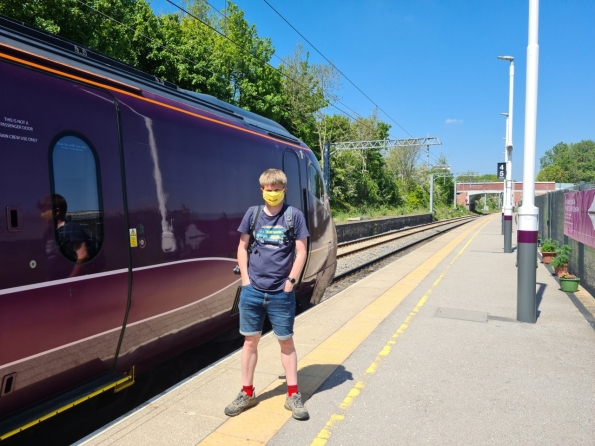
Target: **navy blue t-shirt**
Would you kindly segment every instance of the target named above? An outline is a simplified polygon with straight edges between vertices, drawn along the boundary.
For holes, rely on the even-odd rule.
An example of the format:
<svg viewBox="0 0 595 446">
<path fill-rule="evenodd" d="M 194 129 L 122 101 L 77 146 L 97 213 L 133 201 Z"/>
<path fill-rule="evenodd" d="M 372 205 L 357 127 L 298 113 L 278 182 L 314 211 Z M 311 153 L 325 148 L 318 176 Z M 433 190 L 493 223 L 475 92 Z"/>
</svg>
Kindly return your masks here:
<svg viewBox="0 0 595 446">
<path fill-rule="evenodd" d="M 286 236 L 286 224 L 284 215 L 285 207 L 276 216 L 268 216 L 263 208 L 255 225 L 254 231 L 255 237 L 255 244 L 248 258 L 248 273 L 252 286 L 257 290 L 270 292 L 282 290 L 293 266 L 294 258 L 294 244 Z M 294 228 L 295 239 L 299 240 L 309 236 L 304 215 L 299 209 L 292 207 L 292 217 Z M 250 224 L 252 216 L 252 207 L 246 213 L 238 229 L 239 233 L 250 234 Z"/>
</svg>

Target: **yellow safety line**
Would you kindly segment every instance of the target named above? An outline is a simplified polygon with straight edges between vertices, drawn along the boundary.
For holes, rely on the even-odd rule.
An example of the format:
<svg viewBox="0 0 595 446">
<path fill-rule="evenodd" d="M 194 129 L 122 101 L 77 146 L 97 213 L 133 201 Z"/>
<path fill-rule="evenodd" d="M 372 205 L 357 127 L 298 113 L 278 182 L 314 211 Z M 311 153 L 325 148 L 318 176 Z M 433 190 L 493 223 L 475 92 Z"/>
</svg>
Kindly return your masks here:
<svg viewBox="0 0 595 446">
<path fill-rule="evenodd" d="M 46 414 L 39 418 L 15 429 L 4 434 L 0 435 L 0 441 L 8 438 L 48 419 L 82 403 L 104 392 L 133 379 L 133 375 L 128 375 L 128 376 L 107 385 L 93 392 L 82 397 L 59 408 Z"/>
<path fill-rule="evenodd" d="M 353 318 L 299 361 L 299 385 L 302 395 L 308 396 L 313 394 L 324 382 L 378 326 L 425 278 L 477 228 L 483 223 L 478 222 L 449 242 L 362 310 Z M 199 443 L 203 446 L 248 445 L 265 445 L 291 417 L 291 413 L 283 408 L 285 397 L 285 379 L 276 379 L 262 393 L 273 395 L 262 401 L 256 406 L 237 417 L 230 418 Z M 325 369 L 319 372 L 309 372 L 307 366 L 318 366 Z M 353 390 L 352 396 L 362 389 Z M 341 413 L 335 416 L 341 418 Z"/>
<path fill-rule="evenodd" d="M 414 318 L 419 312 L 426 302 L 431 294 L 445 276 L 447 272 L 450 268 L 478 234 L 491 221 L 488 221 L 473 235 L 456 255 L 416 305 L 387 343 L 380 351 L 377 356 L 364 373 L 362 377 L 352 388 L 339 406 L 341 413 L 336 413 L 332 415 L 313 441 L 311 442 L 311 446 L 324 446 L 332 436 L 332 430 L 338 426 L 345 418 L 346 412 L 352 407 L 355 400 L 361 393 L 365 387 L 365 381 L 378 370 L 386 358 L 391 352 L 398 339 L 402 336 Z"/>
</svg>

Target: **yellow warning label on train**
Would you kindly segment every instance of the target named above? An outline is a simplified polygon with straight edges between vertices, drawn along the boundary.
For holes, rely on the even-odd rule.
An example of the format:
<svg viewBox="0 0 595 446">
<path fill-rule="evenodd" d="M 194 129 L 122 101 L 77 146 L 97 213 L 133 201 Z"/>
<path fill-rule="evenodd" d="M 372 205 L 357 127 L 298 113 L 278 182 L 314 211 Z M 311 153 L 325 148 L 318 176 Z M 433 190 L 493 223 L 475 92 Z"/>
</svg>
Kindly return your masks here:
<svg viewBox="0 0 595 446">
<path fill-rule="evenodd" d="M 130 242 L 130 246 L 133 247 L 137 247 L 138 245 L 137 232 L 135 228 L 131 228 L 130 230 L 129 228 Z"/>
</svg>

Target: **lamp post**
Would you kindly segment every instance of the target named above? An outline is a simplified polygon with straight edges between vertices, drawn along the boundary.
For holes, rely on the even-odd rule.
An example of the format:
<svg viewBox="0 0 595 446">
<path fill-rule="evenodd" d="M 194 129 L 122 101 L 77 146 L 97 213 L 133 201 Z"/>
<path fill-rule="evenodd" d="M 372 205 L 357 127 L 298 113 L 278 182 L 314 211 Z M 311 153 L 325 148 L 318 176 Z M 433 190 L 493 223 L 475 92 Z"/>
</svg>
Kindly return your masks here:
<svg viewBox="0 0 595 446">
<path fill-rule="evenodd" d="M 513 116 L 514 71 L 514 57 L 510 56 L 498 56 L 498 59 L 510 62 L 509 75 L 510 80 L 509 91 L 509 109 L 507 119 L 506 144 L 506 169 L 507 167 L 505 186 L 504 215 L 504 253 L 512 253 L 512 215 L 513 211 L 512 180 L 512 151 L 513 147 L 512 140 Z"/>
<path fill-rule="evenodd" d="M 504 160 L 506 164 L 506 169 L 508 169 L 508 152 L 507 148 L 509 128 L 509 113 L 501 113 L 499 114 L 506 117 L 506 128 L 505 139 L 504 137 L 505 143 Z M 505 205 L 508 201 L 507 199 L 506 176 L 503 183 L 503 200 L 502 204 L 501 223 L 501 235 L 504 235 L 504 209 Z"/>
<path fill-rule="evenodd" d="M 536 139 L 539 55 L 538 35 L 539 19 L 539 0 L 529 0 L 528 40 L 527 53 L 524 148 L 523 191 L 523 201 L 519 213 L 517 237 L 518 259 L 517 282 L 517 321 L 536 323 L 536 270 L 539 209 L 534 205 L 535 185 L 535 153 Z"/>
</svg>

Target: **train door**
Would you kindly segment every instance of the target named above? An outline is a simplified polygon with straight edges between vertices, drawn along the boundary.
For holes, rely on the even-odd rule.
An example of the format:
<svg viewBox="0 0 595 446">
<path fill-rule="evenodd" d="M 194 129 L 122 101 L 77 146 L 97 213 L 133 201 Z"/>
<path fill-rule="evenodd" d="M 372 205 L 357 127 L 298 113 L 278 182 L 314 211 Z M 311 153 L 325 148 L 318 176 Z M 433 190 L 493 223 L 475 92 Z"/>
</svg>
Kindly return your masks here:
<svg viewBox="0 0 595 446">
<path fill-rule="evenodd" d="M 291 149 L 286 149 L 283 158 L 283 168 L 288 180 L 286 198 L 286 204 L 290 205 L 302 210 L 306 219 L 306 223 L 310 228 L 310 223 L 308 220 L 306 189 L 302 189 L 302 184 L 301 177 L 302 171 L 301 167 L 308 165 L 304 161 L 303 152 L 297 152 Z M 314 284 L 312 281 L 303 281 L 305 269 L 298 279 L 296 298 L 303 308 L 307 308 Z M 311 249 L 311 242 L 309 238 L 307 249 L 309 254 Z"/>
<path fill-rule="evenodd" d="M 303 196 L 301 184 L 301 176 L 299 158 L 296 152 L 290 149 L 286 149 L 283 158 L 283 169 L 288 179 L 286 199 L 286 203 L 303 211 L 304 209 L 302 202 Z"/>
<path fill-rule="evenodd" d="M 328 204 L 328 200 L 319 168 L 309 159 L 307 170 L 308 183 L 307 187 L 308 215 L 311 248 L 310 255 L 305 270 L 304 281 L 314 277 L 320 272 L 325 269 L 334 240 L 334 225 Z"/>
<path fill-rule="evenodd" d="M 14 64 L 0 62 L 0 124 L 0 132 L 3 161 L 0 165 L 0 209 L 7 210 L 9 218 L 0 223 L 0 377 L 14 375 L 10 393 L 1 395 L 0 416 L 112 371 L 128 298 L 128 234 L 126 226 L 121 172 L 117 108 L 112 96 L 101 90 Z"/>
<path fill-rule="evenodd" d="M 334 276 L 336 265 L 335 249 L 337 240 L 334 223 L 332 219 L 323 181 L 318 164 L 313 156 L 307 158 L 307 188 L 304 194 L 306 200 L 308 227 L 310 234 L 309 256 L 304 269 L 302 284 L 305 294 L 306 301 L 300 300 L 301 305 L 306 308 L 313 304 L 318 304 L 322 299 L 325 289 L 332 280 Z"/>
</svg>

